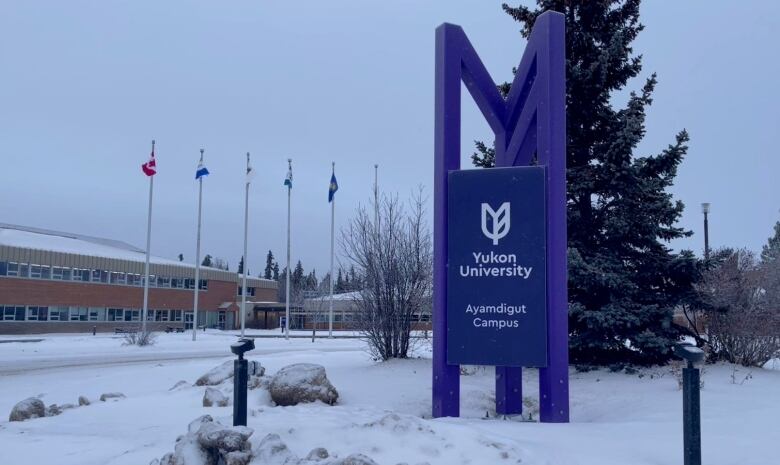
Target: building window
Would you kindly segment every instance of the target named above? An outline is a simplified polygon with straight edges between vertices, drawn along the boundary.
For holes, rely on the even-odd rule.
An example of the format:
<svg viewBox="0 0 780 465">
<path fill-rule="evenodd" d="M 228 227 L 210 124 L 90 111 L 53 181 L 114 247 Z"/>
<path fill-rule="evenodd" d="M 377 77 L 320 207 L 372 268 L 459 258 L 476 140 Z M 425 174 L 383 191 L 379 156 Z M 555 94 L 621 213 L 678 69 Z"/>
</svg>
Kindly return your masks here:
<svg viewBox="0 0 780 465">
<path fill-rule="evenodd" d="M 171 286 L 170 278 L 168 277 L 158 277 L 157 280 L 157 287 L 164 288 L 170 288 Z"/>
<path fill-rule="evenodd" d="M 69 321 L 87 321 L 88 311 L 87 307 L 70 307 L 70 316 Z"/>
<path fill-rule="evenodd" d="M 204 290 L 208 290 L 208 281 L 206 280 L 200 280 L 199 287 L 199 289 Z"/>
<path fill-rule="evenodd" d="M 127 273 L 126 278 L 128 286 L 129 285 L 136 286 L 140 286 L 142 282 L 141 277 L 139 274 L 135 274 Z"/>
<path fill-rule="evenodd" d="M 182 311 L 180 310 L 172 310 L 171 313 L 171 321 L 175 321 L 178 322 L 182 321 Z"/>
<path fill-rule="evenodd" d="M 253 287 L 247 287 L 247 296 L 255 296 L 255 288 Z M 238 290 L 237 295 L 241 296 L 243 291 L 243 286 L 238 286 Z"/>
<path fill-rule="evenodd" d="M 62 306 L 57 307 L 53 307 L 50 309 L 49 320 L 52 321 L 68 321 L 68 315 L 69 311 L 68 307 Z"/>
<path fill-rule="evenodd" d="M 19 264 L 14 262 L 9 262 L 7 268 L 7 276 L 19 276 Z"/>
<path fill-rule="evenodd" d="M 126 277 L 125 273 L 121 272 L 111 272 L 110 275 L 111 283 L 114 284 L 122 284 L 122 285 L 126 284 Z"/>
<path fill-rule="evenodd" d="M 131 309 L 133 310 L 127 309 L 125 311 L 125 321 L 141 321 L 141 310 Z"/>
<path fill-rule="evenodd" d="M 124 317 L 124 310 L 120 308 L 109 308 L 108 311 L 108 316 L 107 320 L 110 321 L 123 321 Z"/>
<path fill-rule="evenodd" d="M 19 266 L 19 272 L 18 276 L 21 277 L 29 277 L 29 268 L 28 264 L 24 263 L 20 263 Z"/>
<path fill-rule="evenodd" d="M 70 280 L 70 269 L 61 267 L 52 267 L 52 273 L 51 277 L 55 280 Z"/>
<path fill-rule="evenodd" d="M 91 280 L 92 282 L 96 282 L 107 283 L 108 281 L 108 271 L 102 270 L 92 270 L 91 273 Z"/>
<path fill-rule="evenodd" d="M 37 307 L 37 321 L 46 321 L 48 320 L 49 308 L 45 306 L 40 306 L 38 307 Z M 29 315 L 29 308 L 28 309 L 28 317 Z M 36 308 L 36 307 L 29 307 L 31 308 Z"/>
<path fill-rule="evenodd" d="M 106 321 L 106 308 L 90 307 L 89 310 L 89 316 L 88 321 Z"/>
<path fill-rule="evenodd" d="M 31 265 L 30 266 L 30 277 L 33 278 L 41 278 L 41 267 L 42 266 L 33 264 Z"/>
<path fill-rule="evenodd" d="M 31 264 L 29 268 L 29 277 L 39 279 L 50 279 L 50 269 L 48 266 L 44 266 L 35 264 Z"/>
<path fill-rule="evenodd" d="M 4 261 L 0 261 L 0 276 L 6 276 L 7 272 L 8 263 Z"/>
<path fill-rule="evenodd" d="M 0 308 L 4 309 L 3 312 L 3 321 L 25 321 L 25 306 L 5 306 Z"/>
</svg>

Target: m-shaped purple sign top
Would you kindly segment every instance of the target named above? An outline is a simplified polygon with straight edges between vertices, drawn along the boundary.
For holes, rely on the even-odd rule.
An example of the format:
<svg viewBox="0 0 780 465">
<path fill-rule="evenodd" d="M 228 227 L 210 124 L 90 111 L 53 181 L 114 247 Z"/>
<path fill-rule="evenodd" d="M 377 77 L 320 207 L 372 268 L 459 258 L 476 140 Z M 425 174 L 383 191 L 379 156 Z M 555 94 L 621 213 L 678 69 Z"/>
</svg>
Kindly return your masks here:
<svg viewBox="0 0 780 465">
<path fill-rule="evenodd" d="M 503 98 L 460 26 L 444 23 L 436 31 L 434 254 L 433 417 L 459 416 L 460 391 L 459 366 L 447 363 L 448 343 L 448 326 L 448 242 L 450 219 L 448 207 L 450 172 L 460 170 L 461 82 L 465 85 L 495 135 L 496 167 L 543 166 L 544 232 L 544 300 L 544 337 L 535 339 L 537 344 L 547 344 L 531 358 L 539 369 L 540 421 L 545 422 L 569 422 L 566 227 L 565 16 L 556 12 L 545 12 L 537 18 L 507 98 Z M 520 414 L 522 409 L 522 367 L 496 366 L 496 411 L 500 414 Z M 523 212 L 510 210 L 511 204 L 489 204 L 483 213 L 487 236 L 497 244 L 509 231 L 504 219 Z M 501 329 L 517 325 L 515 315 L 524 316 L 529 309 L 520 304 L 502 302 L 501 312 L 505 315 L 512 311 L 511 319 L 492 318 Z M 499 266 L 483 279 L 506 278 L 505 273 L 514 273 L 515 278 L 523 278 L 529 267 L 514 264 Z M 508 261 L 517 259 L 509 254 L 503 254 Z"/>
</svg>

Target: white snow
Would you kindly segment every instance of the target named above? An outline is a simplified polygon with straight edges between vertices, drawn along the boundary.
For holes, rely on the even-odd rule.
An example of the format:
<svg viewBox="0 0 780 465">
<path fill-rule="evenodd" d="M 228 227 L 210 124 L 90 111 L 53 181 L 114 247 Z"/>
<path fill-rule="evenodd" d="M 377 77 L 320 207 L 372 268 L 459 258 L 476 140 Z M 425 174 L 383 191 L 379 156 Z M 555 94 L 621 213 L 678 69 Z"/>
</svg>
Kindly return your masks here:
<svg viewBox="0 0 780 465">
<path fill-rule="evenodd" d="M 316 363 L 324 366 L 340 397 L 335 407 L 317 403 L 286 407 L 273 407 L 265 389 L 250 390 L 249 423 L 255 444 L 269 433 L 275 433 L 301 458 L 317 446 L 342 457 L 361 452 L 382 465 L 428 463 L 432 465 L 481 464 L 568 465 L 667 464 L 682 462 L 681 392 L 668 368 L 642 369 L 640 376 L 600 371 L 571 374 L 571 424 L 544 424 L 495 417 L 492 368 L 468 369 L 469 375 L 461 377 L 461 418 L 430 419 L 431 363 L 428 350 L 421 351 L 422 358 L 378 363 L 371 360 L 362 341 L 353 339 L 256 339 L 256 348 L 247 358 L 261 361 L 270 376 L 291 363 Z M 0 343 L 0 463 L 35 463 L 47 465 L 145 464 L 173 450 L 175 440 L 196 417 L 208 413 L 223 424 L 231 424 L 232 407 L 201 407 L 205 387 L 192 387 L 192 383 L 206 371 L 233 357 L 228 348 L 235 335 L 217 332 L 199 333 L 198 342 L 191 342 L 191 334 L 161 334 L 157 345 L 145 348 L 122 346 L 122 338 L 74 335 L 43 336 L 42 343 Z M 709 465 L 762 465 L 778 462 L 780 430 L 780 370 L 706 366 L 702 399 L 703 462 Z M 9 423 L 6 416 L 16 402 L 37 395 L 47 404 L 75 403 L 80 394 L 92 399 L 110 391 L 122 391 L 127 397 L 117 402 L 99 402 L 65 411 L 59 416 Z M 524 387 L 534 420 L 538 381 L 533 370 L 525 370 Z M 178 380 L 186 380 L 190 385 L 169 390 Z"/>
</svg>

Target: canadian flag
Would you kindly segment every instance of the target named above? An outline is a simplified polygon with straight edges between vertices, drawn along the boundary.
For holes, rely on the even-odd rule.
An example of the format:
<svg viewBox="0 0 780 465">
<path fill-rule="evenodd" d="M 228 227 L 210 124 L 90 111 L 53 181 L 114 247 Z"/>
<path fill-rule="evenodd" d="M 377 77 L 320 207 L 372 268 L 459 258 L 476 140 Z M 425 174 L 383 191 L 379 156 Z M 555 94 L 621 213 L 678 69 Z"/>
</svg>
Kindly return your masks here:
<svg viewBox="0 0 780 465">
<path fill-rule="evenodd" d="M 153 146 L 149 161 L 143 164 L 142 165 L 142 171 L 148 176 L 152 176 L 156 174 L 156 164 L 154 150 L 154 146 Z"/>
</svg>

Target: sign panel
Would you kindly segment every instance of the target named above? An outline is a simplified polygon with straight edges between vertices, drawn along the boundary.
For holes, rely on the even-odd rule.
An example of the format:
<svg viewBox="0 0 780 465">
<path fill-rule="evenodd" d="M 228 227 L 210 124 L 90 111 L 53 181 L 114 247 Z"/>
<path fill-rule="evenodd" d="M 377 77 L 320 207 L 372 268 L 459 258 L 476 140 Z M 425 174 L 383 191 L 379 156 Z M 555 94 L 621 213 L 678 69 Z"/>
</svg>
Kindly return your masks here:
<svg viewBox="0 0 780 465">
<path fill-rule="evenodd" d="M 545 167 L 513 167 L 455 171 L 449 172 L 448 195 L 447 344 L 447 364 L 541 367 L 547 367 L 545 187 Z"/>
</svg>

